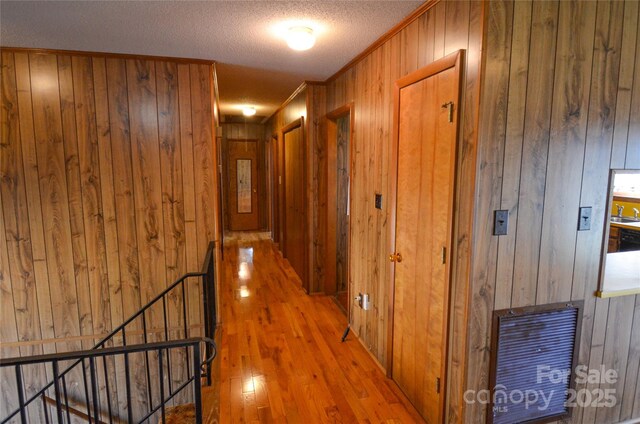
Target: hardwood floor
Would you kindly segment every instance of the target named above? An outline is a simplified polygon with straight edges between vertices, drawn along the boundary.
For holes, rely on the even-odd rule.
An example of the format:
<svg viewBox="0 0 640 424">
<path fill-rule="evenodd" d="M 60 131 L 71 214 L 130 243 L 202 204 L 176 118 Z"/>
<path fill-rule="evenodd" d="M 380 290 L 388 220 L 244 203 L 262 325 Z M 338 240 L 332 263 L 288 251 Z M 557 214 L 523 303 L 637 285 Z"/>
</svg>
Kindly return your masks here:
<svg viewBox="0 0 640 424">
<path fill-rule="evenodd" d="M 287 261 L 283 259 L 270 240 L 235 240 L 225 245 L 224 277 L 221 283 L 221 306 L 222 320 L 219 356 L 220 423 L 260 422 L 319 423 L 350 423 L 354 422 L 377 423 L 414 423 L 423 421 L 392 381 L 386 378 L 381 369 L 352 333 L 343 344 L 339 341 L 348 322 L 331 297 L 323 296 L 308 296 L 302 290 L 300 280 Z"/>
</svg>

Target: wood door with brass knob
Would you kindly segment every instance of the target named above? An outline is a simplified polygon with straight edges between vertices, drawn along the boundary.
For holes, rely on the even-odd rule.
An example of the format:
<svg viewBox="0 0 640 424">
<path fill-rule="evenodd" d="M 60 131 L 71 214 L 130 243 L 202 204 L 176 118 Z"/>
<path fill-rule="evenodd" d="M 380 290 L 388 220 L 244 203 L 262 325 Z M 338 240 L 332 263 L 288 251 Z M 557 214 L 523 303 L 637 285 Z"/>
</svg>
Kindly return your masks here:
<svg viewBox="0 0 640 424">
<path fill-rule="evenodd" d="M 257 140 L 228 140 L 228 160 L 229 198 L 227 204 L 229 219 L 229 229 L 235 231 L 257 230 L 259 226 L 258 197 Z"/>
<path fill-rule="evenodd" d="M 395 133 L 392 164 L 391 209 L 391 254 L 393 310 L 391 368 L 391 376 L 428 423 L 443 423 L 449 291 L 449 261 L 452 229 L 459 90 L 461 51 L 432 64 L 398 81 L 395 102 Z"/>
</svg>

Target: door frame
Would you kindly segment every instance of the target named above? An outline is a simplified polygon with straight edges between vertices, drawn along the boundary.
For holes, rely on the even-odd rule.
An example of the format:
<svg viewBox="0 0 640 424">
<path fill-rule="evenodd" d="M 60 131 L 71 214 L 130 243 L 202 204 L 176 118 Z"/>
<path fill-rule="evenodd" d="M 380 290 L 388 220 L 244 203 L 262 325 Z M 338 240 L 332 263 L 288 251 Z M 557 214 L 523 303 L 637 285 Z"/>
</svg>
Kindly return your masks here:
<svg viewBox="0 0 640 424">
<path fill-rule="evenodd" d="M 279 178 L 279 144 L 278 135 L 277 132 L 271 135 L 270 157 L 271 165 L 270 173 L 271 187 L 270 201 L 271 213 L 271 229 L 272 239 L 279 247 L 280 240 L 279 227 L 279 195 L 280 189 L 278 176 Z"/>
<path fill-rule="evenodd" d="M 348 190 L 349 194 L 348 209 L 352 211 L 353 192 L 353 179 L 354 161 L 353 148 L 355 121 L 355 112 L 354 103 L 350 102 L 329 112 L 325 116 L 327 162 L 327 205 L 332 205 L 331 200 L 335 199 L 337 195 L 336 185 L 337 181 L 337 173 L 333 167 L 337 158 L 337 120 L 349 114 L 349 185 Z M 337 216 L 335 208 L 327 207 L 326 215 L 327 223 L 325 238 L 326 248 L 324 284 L 324 292 L 328 295 L 337 295 L 337 285 L 335 281 L 331 282 L 329 276 L 335 276 L 336 270 L 336 260 L 337 242 L 335 232 L 335 228 L 337 224 Z M 351 307 L 350 297 L 351 289 L 351 240 L 352 236 L 351 225 L 351 217 L 349 214 L 349 231 L 347 239 L 347 308 L 346 312 L 348 317 Z"/>
<path fill-rule="evenodd" d="M 448 284 L 446 303 L 447 310 L 443 346 L 443 356 L 440 409 L 444 417 L 447 401 L 448 385 L 449 345 L 451 337 L 451 293 L 453 286 L 452 271 L 455 267 L 453 260 L 453 244 L 454 224 L 456 212 L 456 199 L 455 194 L 458 189 L 457 172 L 459 152 L 461 119 L 460 106 L 463 97 L 461 92 L 463 73 L 464 50 L 459 50 L 416 71 L 397 80 L 394 85 L 394 93 L 392 139 L 392 151 L 389 167 L 389 253 L 395 252 L 396 243 L 398 158 L 399 152 L 399 127 L 400 93 L 401 89 L 429 77 L 451 68 L 455 68 L 457 72 L 456 86 L 457 94 L 455 113 L 457 117 L 455 154 L 452 162 L 453 168 L 453 181 L 450 194 L 452 199 L 451 218 L 447 231 L 448 235 L 446 257 L 445 280 Z M 393 379 L 393 360 L 395 289 L 395 262 L 390 263 L 390 274 L 387 334 L 387 358 L 386 365 L 387 377 Z"/>
<path fill-rule="evenodd" d="M 308 234 L 309 230 L 307 225 L 308 209 L 307 174 L 306 170 L 307 164 L 307 159 L 304 117 L 301 117 L 289 123 L 280 130 L 282 167 L 282 181 L 280 193 L 281 195 L 281 227 L 282 239 L 280 244 L 282 253 L 285 258 L 287 257 L 286 246 L 285 242 L 287 229 L 284 223 L 286 207 L 286 178 L 285 155 L 286 148 L 285 145 L 285 134 L 299 127 L 302 134 L 300 134 L 302 146 L 302 166 L 304 171 L 302 173 L 302 185 L 304 190 L 303 213 L 303 275 L 299 276 L 302 282 L 302 288 L 309 294 L 308 259 Z"/>
</svg>

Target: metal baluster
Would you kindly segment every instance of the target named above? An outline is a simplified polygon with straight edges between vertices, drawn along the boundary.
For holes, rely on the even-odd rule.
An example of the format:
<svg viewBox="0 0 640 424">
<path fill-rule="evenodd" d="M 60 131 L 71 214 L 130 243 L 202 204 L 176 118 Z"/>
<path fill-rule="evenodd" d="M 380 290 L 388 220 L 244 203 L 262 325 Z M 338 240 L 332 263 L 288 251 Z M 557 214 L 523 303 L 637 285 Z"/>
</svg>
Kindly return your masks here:
<svg viewBox="0 0 640 424">
<path fill-rule="evenodd" d="M 43 392 L 41 396 L 43 405 L 45 420 L 45 424 L 50 424 L 49 413 L 48 414 L 49 410 L 45 397 L 45 392 Z"/>
<path fill-rule="evenodd" d="M 98 392 L 98 384 L 96 374 L 95 363 L 95 359 L 93 356 L 89 358 L 90 370 L 92 389 L 93 404 L 94 412 L 94 419 L 96 423 L 99 422 L 99 415 Z"/>
<path fill-rule="evenodd" d="M 166 298 L 167 297 L 163 296 L 163 312 L 165 331 L 165 341 L 169 341 L 169 335 L 167 317 L 167 313 Z M 173 392 L 172 388 L 171 369 L 171 363 L 168 348 L 166 352 L 167 360 L 167 369 L 169 389 L 169 393 L 172 394 Z"/>
<path fill-rule="evenodd" d="M 200 367 L 200 348 L 199 344 L 193 345 L 194 381 L 194 400 L 196 419 L 196 423 L 201 424 L 202 422 L 202 410 L 201 387 L 201 376 L 199 371 Z"/>
<path fill-rule="evenodd" d="M 164 381 L 163 358 L 163 350 L 158 348 L 158 366 L 159 370 L 160 388 L 160 397 L 161 407 L 162 423 L 165 424 L 166 420 L 165 408 L 164 391 Z"/>
<path fill-rule="evenodd" d="M 90 403 L 90 399 L 86 374 L 86 367 L 85 360 L 83 357 L 82 362 L 82 373 L 85 391 L 85 397 L 87 412 L 87 416 L 91 417 Z"/>
<path fill-rule="evenodd" d="M 127 408 L 128 423 L 132 423 L 133 421 L 132 405 L 131 396 L 131 383 L 129 366 L 129 362 L 128 353 L 124 353 L 125 371 L 126 386 Z M 126 346 L 126 334 L 124 326 L 122 329 L 123 346 Z"/>
<path fill-rule="evenodd" d="M 187 322 L 186 303 L 185 284 L 183 279 L 181 284 L 182 288 L 182 293 L 183 315 L 184 338 L 188 338 L 187 329 Z M 187 374 L 191 371 L 190 363 L 190 357 L 188 347 L 185 347 L 185 354 L 187 365 Z"/>
<path fill-rule="evenodd" d="M 58 381 L 59 376 L 59 372 L 58 361 L 54 360 L 52 363 L 54 384 L 54 388 L 56 405 L 56 411 L 59 423 L 63 423 L 62 406 L 61 407 L 60 391 Z"/>
<path fill-rule="evenodd" d="M 151 388 L 151 381 L 149 361 L 149 356 L 148 351 L 145 351 L 145 363 L 147 378 L 148 397 L 149 403 L 149 410 L 153 409 L 152 393 Z M 148 342 L 147 332 L 146 325 L 146 319 L 145 312 L 142 313 L 143 333 L 144 343 L 147 344 Z"/>
<path fill-rule="evenodd" d="M 26 424 L 26 412 L 24 394 L 23 389 L 22 374 L 21 370 L 20 365 L 16 365 L 15 369 L 16 377 L 16 382 L 18 390 L 18 397 L 20 409 L 21 424 Z"/>
<path fill-rule="evenodd" d="M 62 378 L 63 392 L 65 400 L 66 409 L 67 417 L 67 423 L 71 423 L 70 413 L 69 408 L 68 395 L 67 390 L 66 377 L 63 373 Z"/>
<path fill-rule="evenodd" d="M 104 372 L 106 389 L 107 401 L 109 418 L 109 422 L 112 423 L 112 410 L 110 393 L 109 380 L 107 365 L 107 358 L 105 355 L 103 358 L 103 368 Z"/>
<path fill-rule="evenodd" d="M 202 277 L 203 302 L 204 320 L 204 334 L 206 337 L 210 337 L 210 313 L 209 309 L 210 301 L 209 285 L 207 279 L 207 272 Z M 208 357 L 209 355 L 208 346 L 205 346 L 205 356 Z M 207 366 L 207 384 L 209 384 L 209 376 L 208 378 L 209 370 Z"/>
</svg>

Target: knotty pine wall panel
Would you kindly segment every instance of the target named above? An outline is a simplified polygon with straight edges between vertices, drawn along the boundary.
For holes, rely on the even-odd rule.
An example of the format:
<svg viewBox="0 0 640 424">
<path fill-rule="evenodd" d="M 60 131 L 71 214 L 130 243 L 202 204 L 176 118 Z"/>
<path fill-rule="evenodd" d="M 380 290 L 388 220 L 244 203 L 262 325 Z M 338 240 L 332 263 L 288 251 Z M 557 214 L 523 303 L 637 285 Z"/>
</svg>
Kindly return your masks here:
<svg viewBox="0 0 640 424">
<path fill-rule="evenodd" d="M 640 86 L 638 79 L 640 56 L 639 6 L 637 1 L 532 1 L 491 1 L 486 8 L 485 56 L 478 147 L 478 164 L 474 234 L 466 388 L 476 390 L 487 389 L 491 340 L 491 313 L 497 309 L 585 299 L 578 363 L 593 368 L 615 369 L 619 376 L 615 383 L 577 385 L 576 390 L 614 389 L 617 400 L 612 408 L 577 407 L 568 423 L 614 423 L 640 417 L 640 295 L 603 299 L 595 298 L 607 211 L 607 187 L 610 168 L 638 169 L 640 165 Z M 494 209 L 509 209 L 509 234 L 499 237 L 492 236 L 491 222 Z M 578 209 L 589 205 L 593 210 L 591 231 L 577 232 Z M 486 416 L 485 406 L 477 403 L 466 406 L 466 422 L 482 422 Z"/>
<path fill-rule="evenodd" d="M 456 207 L 452 280 L 451 324 L 453 331 L 449 349 L 448 419 L 452 422 L 461 422 L 466 344 L 466 328 L 467 290 L 469 278 L 471 222 L 473 215 L 473 192 L 475 172 L 475 153 L 478 112 L 480 59 L 482 42 L 483 4 L 475 1 L 442 1 L 434 3 L 422 14 L 359 61 L 328 81 L 326 87 L 326 112 L 353 102 L 355 121 L 353 132 L 353 159 L 351 229 L 352 238 L 350 252 L 352 293 L 369 293 L 372 304 L 370 311 L 365 311 L 352 304 L 352 328 L 364 344 L 383 366 L 387 367 L 387 327 L 389 320 L 390 269 L 388 260 L 389 248 L 389 163 L 391 159 L 394 84 L 396 80 L 449 54 L 461 49 L 465 50 L 464 76 L 460 109 L 461 115 L 458 146 Z M 374 193 L 382 193 L 382 210 L 375 209 Z"/>
<path fill-rule="evenodd" d="M 143 58 L 74 54 L 61 54 L 2 49 L 2 136 L 0 146 L 0 257 L 1 355 L 6 356 L 52 353 L 89 347 L 185 272 L 200 270 L 209 240 L 217 240 L 216 161 L 213 137 L 212 68 L 210 64 Z M 197 287 L 189 288 L 190 318 L 198 320 L 201 313 Z M 35 370 L 25 377 L 34 388 L 45 382 L 44 370 Z M 169 317 L 181 317 L 176 297 L 168 302 Z M 161 316 L 149 317 L 153 323 L 161 321 Z M 8 399 L 3 405 L 16 403 Z"/>
</svg>

